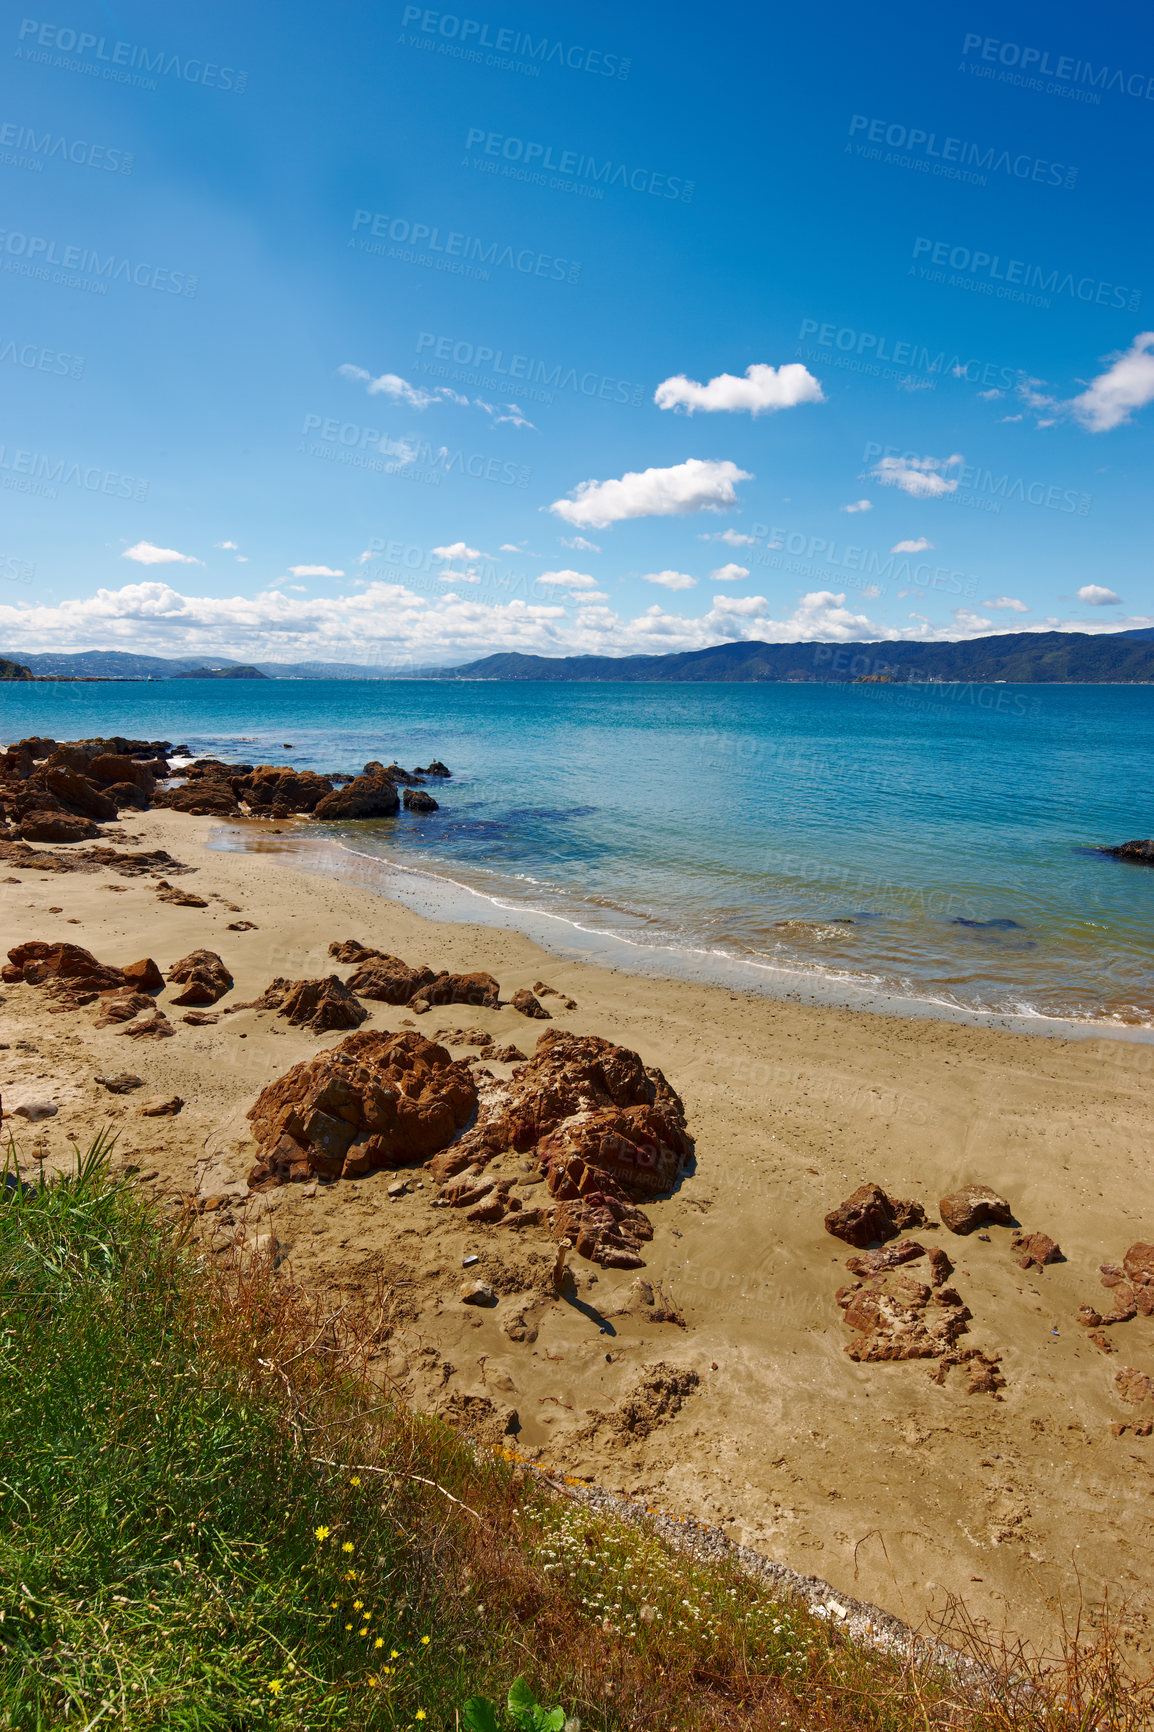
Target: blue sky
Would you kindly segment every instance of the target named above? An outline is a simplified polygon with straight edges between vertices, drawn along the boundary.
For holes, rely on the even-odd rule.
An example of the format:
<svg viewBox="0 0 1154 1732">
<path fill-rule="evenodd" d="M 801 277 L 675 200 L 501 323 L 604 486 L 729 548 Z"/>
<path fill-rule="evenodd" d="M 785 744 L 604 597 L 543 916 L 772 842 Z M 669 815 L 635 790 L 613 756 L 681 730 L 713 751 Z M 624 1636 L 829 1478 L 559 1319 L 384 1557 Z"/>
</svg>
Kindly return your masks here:
<svg viewBox="0 0 1154 1732">
<path fill-rule="evenodd" d="M 0 320 L 0 652 L 96 647 L 406 667 L 512 648 L 546 653 L 666 651 L 733 639 L 951 637 L 1052 626 L 1102 630 L 1154 622 L 1148 512 L 1154 373 L 1154 264 L 1148 215 L 1154 36 L 1146 8 L 972 5 L 802 8 L 557 5 L 471 0 L 456 13 L 390 3 L 336 10 L 41 3 L 0 33 L 3 314 Z"/>
</svg>

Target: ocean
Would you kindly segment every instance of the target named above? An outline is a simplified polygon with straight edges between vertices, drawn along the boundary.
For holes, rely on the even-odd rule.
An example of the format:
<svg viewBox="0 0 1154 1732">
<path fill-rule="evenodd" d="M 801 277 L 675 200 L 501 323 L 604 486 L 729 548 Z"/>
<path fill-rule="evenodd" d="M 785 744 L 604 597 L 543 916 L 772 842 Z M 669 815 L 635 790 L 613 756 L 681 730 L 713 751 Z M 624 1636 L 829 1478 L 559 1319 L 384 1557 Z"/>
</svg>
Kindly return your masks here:
<svg viewBox="0 0 1154 1732">
<path fill-rule="evenodd" d="M 1093 847 L 1154 833 L 1154 688 L 1106 686 L 663 685 L 319 681 L 0 685 L 0 736 L 10 741 L 35 732 L 65 739 L 116 733 L 187 743 L 195 755 L 355 772 L 370 757 L 411 767 L 438 756 L 453 770 L 437 813 L 361 824 L 279 826 L 280 836 L 222 826 L 217 846 L 291 849 L 305 867 L 353 876 L 436 917 L 515 925 L 557 951 L 644 973 L 690 976 L 817 1000 L 1043 1026 L 1070 1020 L 1118 1031 L 1154 1028 L 1154 870 L 1104 858 Z"/>
</svg>

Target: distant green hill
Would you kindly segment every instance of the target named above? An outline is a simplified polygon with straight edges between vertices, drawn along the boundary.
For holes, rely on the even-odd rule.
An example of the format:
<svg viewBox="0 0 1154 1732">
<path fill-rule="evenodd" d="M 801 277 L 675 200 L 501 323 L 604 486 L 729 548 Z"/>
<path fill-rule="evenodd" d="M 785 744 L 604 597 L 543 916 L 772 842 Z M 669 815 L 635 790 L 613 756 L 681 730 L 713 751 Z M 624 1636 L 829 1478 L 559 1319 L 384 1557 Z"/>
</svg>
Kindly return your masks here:
<svg viewBox="0 0 1154 1732">
<path fill-rule="evenodd" d="M 1144 630 L 1132 633 L 1087 634 L 1062 632 L 1005 634 L 957 642 L 919 643 L 883 641 L 846 643 L 810 642 L 786 644 L 755 641 L 724 644 L 701 650 L 664 655 L 549 657 L 504 652 L 443 672 L 440 677 L 460 679 L 554 681 L 756 682 L 768 681 L 849 683 L 854 680 L 1040 683 L 1154 683 L 1154 633 Z"/>
<path fill-rule="evenodd" d="M 4 658 L 0 658 L 0 681 L 29 681 L 35 677 L 27 666 Z"/>
<path fill-rule="evenodd" d="M 254 666 L 243 665 L 213 668 L 199 667 L 188 670 L 175 672 L 168 676 L 173 679 L 265 679 L 269 677 Z"/>
</svg>

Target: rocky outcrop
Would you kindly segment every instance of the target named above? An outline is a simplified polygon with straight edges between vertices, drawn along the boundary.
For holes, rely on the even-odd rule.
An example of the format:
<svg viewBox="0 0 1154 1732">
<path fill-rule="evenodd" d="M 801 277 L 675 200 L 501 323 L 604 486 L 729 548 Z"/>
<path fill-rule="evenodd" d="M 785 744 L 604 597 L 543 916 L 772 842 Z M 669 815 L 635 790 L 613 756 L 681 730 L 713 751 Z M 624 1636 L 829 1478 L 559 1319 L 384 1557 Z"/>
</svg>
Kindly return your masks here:
<svg viewBox="0 0 1154 1732">
<path fill-rule="evenodd" d="M 988 1186 L 971 1184 L 942 1198 L 939 1203 L 939 1211 L 943 1224 L 955 1234 L 966 1235 L 987 1224 L 1012 1226 L 1014 1222 L 1013 1212 L 1008 1202 Z"/>
<path fill-rule="evenodd" d="M 174 886 L 165 879 L 160 879 L 155 886 L 158 900 L 184 907 L 205 908 L 209 905 L 207 900 L 193 893 Z"/>
<path fill-rule="evenodd" d="M 941 1288 L 936 1292 L 912 1275 L 893 1273 L 840 1290 L 838 1302 L 844 1308 L 845 1322 L 859 1338 L 846 1346 L 845 1352 L 857 1362 L 939 1358 L 949 1351 L 961 1334 L 965 1333 L 971 1314 L 951 1288 Z"/>
<path fill-rule="evenodd" d="M 1154 866 L 1154 839 L 1132 840 L 1119 845 L 1100 847 L 1097 852 L 1116 858 L 1136 863 Z"/>
<path fill-rule="evenodd" d="M 633 1268 L 643 1265 L 639 1247 L 652 1236 L 652 1224 L 636 1205 L 672 1190 L 687 1168 L 692 1152 L 681 1101 L 660 1071 L 647 1068 L 636 1053 L 595 1036 L 576 1036 L 550 1029 L 541 1035 L 534 1056 L 505 1080 L 486 1081 L 476 1125 L 428 1164 L 438 1184 L 447 1184 L 470 1168 L 469 1184 L 497 1154 L 509 1150 L 533 1154 L 556 1204 L 551 1221 L 556 1237 L 569 1239 L 581 1255 L 608 1267 Z M 490 1220 L 517 1227 L 538 1211 L 524 1210 L 494 1186 L 495 1195 L 476 1198 L 475 1206 L 486 1206 Z"/>
<path fill-rule="evenodd" d="M 354 1177 L 379 1167 L 398 1167 L 426 1160 L 448 1145 L 475 1111 L 478 1090 L 466 1066 L 451 1060 L 446 1050 L 410 1030 L 394 1035 L 367 1031 L 349 1036 L 337 1046 L 297 1066 L 263 1090 L 248 1115 L 262 1157 L 249 1178 L 256 1189 L 318 1175 Z"/>
<path fill-rule="evenodd" d="M 901 1232 L 927 1225 L 925 1210 L 917 1202 L 891 1198 L 876 1184 L 864 1183 L 840 1205 L 825 1216 L 825 1231 L 847 1243 L 861 1249 L 887 1241 Z"/>
<path fill-rule="evenodd" d="M 514 992 L 509 1002 L 511 1008 L 530 1018 L 545 1020 L 551 1020 L 551 1014 L 533 993 L 524 987 Z"/>
<path fill-rule="evenodd" d="M 422 986 L 409 1002 L 409 1008 L 421 1013 L 433 1007 L 454 1004 L 468 1004 L 479 1008 L 498 1009 L 500 988 L 497 981 L 487 972 L 479 972 L 457 975 L 445 972 L 438 974 L 426 985 Z"/>
<path fill-rule="evenodd" d="M 365 1021 L 368 1013 L 350 988 L 335 975 L 314 979 L 291 980 L 277 977 L 257 1000 L 230 1007 L 233 1012 L 246 1009 L 274 1009 L 294 1026 L 306 1027 L 316 1033 L 345 1028 L 355 1028 Z"/>
<path fill-rule="evenodd" d="M 357 967 L 347 983 L 351 990 L 368 999 L 396 1006 L 406 1005 L 436 978 L 434 971 L 426 967 L 411 967 L 398 958 L 380 953 L 374 953 Z"/>
<path fill-rule="evenodd" d="M 171 1001 L 177 1006 L 201 1006 L 214 1004 L 233 987 L 232 977 L 219 955 L 206 949 L 197 949 L 178 961 L 169 971 L 169 979 L 184 985 L 185 990 Z"/>
<path fill-rule="evenodd" d="M 447 779 L 451 777 L 451 772 L 444 764 L 437 760 L 433 760 L 430 765 L 424 768 L 417 767 L 415 773 L 421 775 L 429 775 Z"/>
<path fill-rule="evenodd" d="M 313 817 L 323 821 L 337 821 L 391 817 L 400 810 L 400 799 L 395 782 L 383 774 L 379 776 L 363 775 L 356 777 L 343 788 L 335 789 L 318 802 L 313 811 Z"/>
<path fill-rule="evenodd" d="M 100 1013 L 94 1026 L 100 1029 L 125 1023 L 150 1012 L 155 1008 L 154 1000 L 147 994 L 142 992 L 126 991 L 110 995 L 101 995 Z"/>
<path fill-rule="evenodd" d="M 1029 1234 L 1019 1232 L 1014 1235 L 1011 1242 L 1019 1266 L 1024 1269 L 1039 1268 L 1065 1260 L 1060 1248 L 1052 1238 L 1041 1232 Z"/>
<path fill-rule="evenodd" d="M 404 809 L 419 813 L 429 813 L 439 810 L 439 803 L 428 793 L 419 788 L 405 787 L 402 796 L 402 802 Z"/>
<path fill-rule="evenodd" d="M 97 824 L 89 819 L 72 815 L 62 810 L 34 808 L 21 817 L 19 823 L 19 834 L 25 841 L 58 844 L 68 844 L 89 840 L 99 835 Z"/>
<path fill-rule="evenodd" d="M 119 994 L 134 988 L 137 981 L 159 975 L 155 963 L 148 959 L 129 965 L 127 970 L 101 963 L 88 949 L 73 944 L 30 941 L 13 947 L 8 953 L 9 961 L 0 973 L 6 982 L 22 981 L 29 985 L 42 986 L 62 1009 L 75 1009 L 93 1002 L 103 994 Z"/>
</svg>

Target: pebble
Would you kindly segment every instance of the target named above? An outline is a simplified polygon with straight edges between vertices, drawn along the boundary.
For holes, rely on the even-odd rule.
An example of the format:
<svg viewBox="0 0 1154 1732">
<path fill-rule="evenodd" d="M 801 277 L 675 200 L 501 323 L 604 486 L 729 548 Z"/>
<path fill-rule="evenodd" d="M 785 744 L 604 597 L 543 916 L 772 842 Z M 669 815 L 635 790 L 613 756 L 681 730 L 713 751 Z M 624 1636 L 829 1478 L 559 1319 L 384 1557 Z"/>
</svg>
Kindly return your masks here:
<svg viewBox="0 0 1154 1732">
<path fill-rule="evenodd" d="M 110 1092 L 116 1094 L 123 1094 L 143 1086 L 143 1079 L 130 1072 L 97 1075 L 93 1079 Z"/>
<path fill-rule="evenodd" d="M 404 1181 L 395 1181 L 387 1186 L 387 1193 L 390 1198 L 398 1198 L 406 1194 L 407 1186 Z"/>
<path fill-rule="evenodd" d="M 496 1303 L 497 1297 L 495 1290 L 489 1283 L 479 1280 L 462 1284 L 460 1294 L 462 1301 L 466 1304 L 482 1306 L 490 1306 Z"/>
<path fill-rule="evenodd" d="M 10 1110 L 12 1116 L 20 1116 L 31 1122 L 36 1122 L 56 1115 L 59 1109 L 56 1104 L 43 1100 L 33 1100 L 20 1103 Z"/>
<path fill-rule="evenodd" d="M 462 1268 L 468 1268 L 474 1266 L 479 1262 L 479 1256 L 475 1254 L 465 1256 L 462 1260 Z"/>
</svg>

